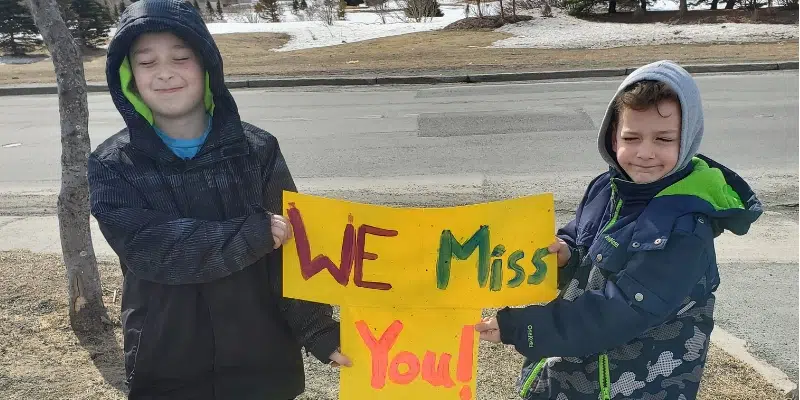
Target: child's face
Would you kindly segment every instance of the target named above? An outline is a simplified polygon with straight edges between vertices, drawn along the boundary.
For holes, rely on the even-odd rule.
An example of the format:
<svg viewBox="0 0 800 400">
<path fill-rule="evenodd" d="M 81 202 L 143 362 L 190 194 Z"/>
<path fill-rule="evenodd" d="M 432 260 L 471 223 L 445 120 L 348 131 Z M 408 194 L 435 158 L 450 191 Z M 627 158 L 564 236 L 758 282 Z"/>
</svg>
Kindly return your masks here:
<svg viewBox="0 0 800 400">
<path fill-rule="evenodd" d="M 616 153 L 617 161 L 621 167 L 635 183 L 649 183 L 659 180 L 672 170 L 678 161 L 680 145 L 681 115 L 680 106 L 675 101 L 666 100 L 645 111 L 637 111 L 626 107 L 621 114 L 612 141 L 613 149 Z"/>
<path fill-rule="evenodd" d="M 155 115 L 168 118 L 178 118 L 196 111 L 198 107 L 204 107 L 203 101 L 205 88 L 205 78 L 201 63 L 194 51 L 180 38 L 170 33 L 148 33 L 140 36 L 133 45 L 131 49 L 131 61 L 134 78 L 137 90 L 143 101 L 152 110 Z"/>
</svg>

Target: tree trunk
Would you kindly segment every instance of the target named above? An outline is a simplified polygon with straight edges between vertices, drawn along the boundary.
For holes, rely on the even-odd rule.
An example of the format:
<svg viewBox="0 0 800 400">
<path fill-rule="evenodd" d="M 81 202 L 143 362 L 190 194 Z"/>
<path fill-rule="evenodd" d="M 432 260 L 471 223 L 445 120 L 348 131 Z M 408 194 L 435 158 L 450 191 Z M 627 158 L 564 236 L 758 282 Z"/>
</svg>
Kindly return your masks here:
<svg viewBox="0 0 800 400">
<path fill-rule="evenodd" d="M 503 0 L 499 0 L 500 6 L 500 21 L 504 23 L 505 19 Z"/>
<path fill-rule="evenodd" d="M 726 4 L 725 9 L 733 9 L 736 3 L 736 0 L 727 0 Z"/>
<path fill-rule="evenodd" d="M 516 0 L 512 0 L 512 13 L 514 20 L 515 23 L 518 22 L 516 12 Z"/>
<path fill-rule="evenodd" d="M 718 8 L 718 0 L 712 0 L 711 5 L 711 10 L 717 10 Z"/>
<path fill-rule="evenodd" d="M 609 3 L 608 13 L 616 13 L 616 7 L 617 3 L 616 0 L 610 0 Z"/>
<path fill-rule="evenodd" d="M 678 15 L 681 16 L 685 15 L 688 11 L 688 7 L 687 0 L 679 0 L 679 11 Z"/>
<path fill-rule="evenodd" d="M 640 3 L 641 8 L 642 12 L 646 12 L 647 10 L 647 0 L 641 0 Z"/>
<path fill-rule="evenodd" d="M 69 315 L 72 328 L 77 331 L 102 331 L 109 321 L 106 309 L 103 303 L 100 278 L 91 238 L 87 172 L 87 157 L 91 150 L 88 132 L 88 117 L 87 92 L 83 65 L 78 48 L 62 18 L 55 0 L 29 0 L 31 12 L 53 60 L 58 85 L 62 151 L 61 164 L 61 189 L 58 199 L 58 215 L 63 258 L 66 266 L 69 301 Z"/>
</svg>

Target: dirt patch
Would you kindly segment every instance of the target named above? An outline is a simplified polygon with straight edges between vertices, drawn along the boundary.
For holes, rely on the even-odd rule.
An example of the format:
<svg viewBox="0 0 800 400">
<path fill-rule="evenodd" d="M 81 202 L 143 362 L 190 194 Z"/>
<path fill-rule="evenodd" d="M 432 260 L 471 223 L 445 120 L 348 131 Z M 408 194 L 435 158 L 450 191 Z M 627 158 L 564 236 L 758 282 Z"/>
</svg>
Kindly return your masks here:
<svg viewBox="0 0 800 400">
<path fill-rule="evenodd" d="M 635 18 L 633 12 L 601 13 L 577 17 L 588 21 L 615 23 L 658 23 L 681 24 L 708 24 L 741 23 L 786 24 L 798 24 L 798 9 L 773 8 L 769 9 L 762 8 L 755 15 L 752 11 L 743 9 L 725 10 L 689 10 L 683 17 L 679 16 L 678 11 L 648 11 L 641 17 Z"/>
<path fill-rule="evenodd" d="M 515 17 L 511 15 L 501 19 L 500 16 L 474 17 L 466 18 L 452 23 L 444 27 L 443 30 L 485 30 L 496 29 L 508 24 L 511 24 L 523 21 L 528 21 L 533 19 L 533 17 L 529 15 L 518 15 Z"/>
<path fill-rule="evenodd" d="M 260 60 L 255 59 L 254 55 L 269 53 L 271 49 L 280 48 L 289 41 L 290 36 L 282 33 L 240 33 L 238 34 L 215 35 L 214 38 L 221 52 L 226 68 L 230 65 L 245 64 L 256 65 Z M 0 65 L 0 85 L 39 83 L 55 83 L 55 76 L 51 59 L 47 58 L 38 62 L 29 64 L 6 64 Z M 105 82 L 105 66 L 106 58 L 104 49 L 84 50 L 84 68 L 87 81 L 92 82 Z M 50 56 L 44 48 L 37 51 L 37 56 Z"/>
<path fill-rule="evenodd" d="M 118 324 L 106 334 L 80 342 L 68 325 L 63 265 L 59 256 L 38 254 L 25 251 L 0 252 L 0 398 L 10 400 L 47 399 L 124 399 L 125 395 L 121 343 L 121 329 Z M 759 376 L 755 371 L 712 346 L 708 365 L 701 388 L 700 400 L 783 400 L 783 395 Z M 509 346 L 481 344 L 479 351 L 478 399 L 502 399 L 515 397 L 513 386 L 522 358 Z M 337 398 L 338 376 L 337 371 L 314 360 L 306 359 L 307 390 L 299 399 L 312 400 L 332 400 Z M 113 320 L 118 321 L 121 279 L 120 269 L 115 262 L 101 262 L 100 267 L 105 301 Z"/>
<path fill-rule="evenodd" d="M 258 33 L 220 35 L 215 37 L 223 55 L 225 70 L 229 78 L 238 78 L 272 76 L 357 75 L 368 74 L 401 75 L 420 73 L 463 73 L 564 70 L 621 67 L 635 67 L 661 59 L 671 59 L 681 63 L 694 64 L 784 61 L 798 58 L 798 42 L 723 44 L 636 46 L 605 49 L 541 49 L 487 48 L 492 42 L 510 37 L 505 33 L 490 31 L 436 31 L 396 36 L 335 46 L 284 52 L 268 51 L 281 46 L 289 39 L 286 35 Z M 47 61 L 26 65 L 0 65 L 0 85 L 55 82 L 51 63 Z M 105 58 L 98 58 L 84 64 L 87 80 L 91 82 L 105 82 Z"/>
</svg>

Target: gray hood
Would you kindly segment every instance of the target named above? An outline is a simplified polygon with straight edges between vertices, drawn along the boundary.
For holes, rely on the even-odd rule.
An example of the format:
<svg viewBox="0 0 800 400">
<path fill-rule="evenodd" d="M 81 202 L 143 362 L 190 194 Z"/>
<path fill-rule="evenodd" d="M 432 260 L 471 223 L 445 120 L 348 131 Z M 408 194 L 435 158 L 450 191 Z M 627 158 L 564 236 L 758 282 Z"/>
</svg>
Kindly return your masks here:
<svg viewBox="0 0 800 400">
<path fill-rule="evenodd" d="M 702 103 L 699 90 L 694 80 L 687 71 L 672 61 L 665 60 L 652 63 L 639 68 L 632 72 L 622 83 L 609 104 L 599 131 L 598 142 L 598 149 L 603 159 L 612 167 L 622 172 L 612 151 L 610 136 L 610 125 L 615 114 L 614 105 L 614 99 L 630 85 L 643 80 L 653 80 L 663 82 L 670 86 L 678 95 L 681 108 L 681 124 L 680 151 L 678 161 L 674 169 L 667 174 L 668 176 L 686 167 L 699 150 L 700 145 L 704 130 L 704 121 Z"/>
</svg>

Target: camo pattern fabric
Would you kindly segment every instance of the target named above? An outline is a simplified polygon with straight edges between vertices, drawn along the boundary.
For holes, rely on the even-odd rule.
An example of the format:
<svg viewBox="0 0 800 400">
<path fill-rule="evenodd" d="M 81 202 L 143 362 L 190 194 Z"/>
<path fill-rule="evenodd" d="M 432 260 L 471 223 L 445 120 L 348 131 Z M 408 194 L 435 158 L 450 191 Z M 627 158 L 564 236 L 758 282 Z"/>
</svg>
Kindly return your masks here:
<svg viewBox="0 0 800 400">
<path fill-rule="evenodd" d="M 676 318 L 649 330 L 632 341 L 607 352 L 611 386 L 611 400 L 691 400 L 696 398 L 707 355 L 709 339 L 713 326 L 714 294 L 702 300 L 686 297 Z M 600 377 L 598 371 L 599 353 L 584 358 L 566 357 L 549 357 L 531 387 L 525 399 L 594 400 L 600 398 Z M 602 290 L 606 283 L 603 270 L 593 266 L 590 258 L 586 256 L 586 247 L 579 249 L 583 256 L 581 265 L 573 278 L 559 296 L 571 302 L 587 290 Z M 527 363 L 518 382 L 518 393 L 536 365 L 536 361 Z M 694 292 L 707 292 L 705 276 L 697 283 L 699 287 Z"/>
</svg>

